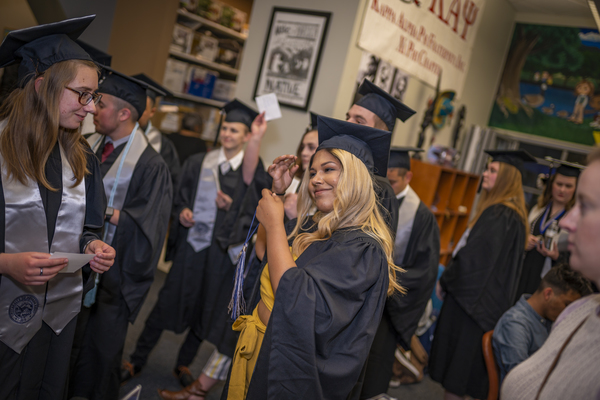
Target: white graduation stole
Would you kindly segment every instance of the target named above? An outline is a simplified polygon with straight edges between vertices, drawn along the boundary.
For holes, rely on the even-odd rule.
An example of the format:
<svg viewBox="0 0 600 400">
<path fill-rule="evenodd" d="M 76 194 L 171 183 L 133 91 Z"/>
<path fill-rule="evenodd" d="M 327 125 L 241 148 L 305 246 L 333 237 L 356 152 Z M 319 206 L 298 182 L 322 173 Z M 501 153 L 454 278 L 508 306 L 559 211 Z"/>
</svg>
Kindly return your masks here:
<svg viewBox="0 0 600 400">
<path fill-rule="evenodd" d="M 160 153 L 162 146 L 162 137 L 161 132 L 157 128 L 153 126 L 151 122 L 149 121 L 144 133 L 149 143 L 157 153 L 161 154 Z"/>
<path fill-rule="evenodd" d="M 420 203 L 420 199 L 414 190 L 408 185 L 408 190 L 401 205 L 399 210 L 398 223 L 394 247 L 394 263 L 400 266 L 402 265 L 412 230 L 416 213 Z"/>
<path fill-rule="evenodd" d="M 216 202 L 217 192 L 220 188 L 218 173 L 218 163 L 220 150 L 213 150 L 205 155 L 202 164 L 193 207 L 193 216 L 195 223 L 188 231 L 187 241 L 192 247 L 194 251 L 198 252 L 210 246 L 214 229 L 214 225 L 216 220 L 217 208 Z"/>
<path fill-rule="evenodd" d="M 80 253 L 80 239 L 82 235 L 85 218 L 86 203 L 85 180 L 73 188 L 74 174 L 61 147 L 60 149 L 62 162 L 62 198 L 57 217 L 53 240 L 49 247 L 46 217 L 37 181 L 29 180 L 27 186 L 14 179 L 9 179 L 2 159 L 2 180 L 5 204 L 5 253 L 36 252 L 57 252 Z M 23 285 L 7 275 L 3 275 L 0 282 L 0 340 L 14 351 L 20 354 L 41 327 L 43 320 L 58 336 L 64 328 L 80 311 L 83 286 L 82 282 L 81 269 L 74 273 L 61 273 L 43 285 L 33 286 Z"/>
<path fill-rule="evenodd" d="M 119 155 L 103 179 L 105 191 L 108 201 L 108 207 L 112 207 L 118 210 L 122 210 L 134 169 L 142 154 L 149 144 L 144 137 L 143 133 L 137 123 L 123 151 Z M 112 243 L 117 226 L 107 222 L 105 225 L 104 241 L 108 244 Z M 104 136 L 96 133 L 92 135 L 87 139 L 95 153 L 98 149 Z"/>
</svg>

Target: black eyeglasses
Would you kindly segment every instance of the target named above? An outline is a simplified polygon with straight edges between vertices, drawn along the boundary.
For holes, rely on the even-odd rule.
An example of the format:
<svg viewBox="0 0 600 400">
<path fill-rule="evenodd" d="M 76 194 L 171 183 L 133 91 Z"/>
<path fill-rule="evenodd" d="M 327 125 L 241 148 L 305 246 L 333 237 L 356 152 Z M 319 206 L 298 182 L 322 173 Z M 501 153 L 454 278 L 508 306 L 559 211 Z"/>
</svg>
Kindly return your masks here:
<svg viewBox="0 0 600 400">
<path fill-rule="evenodd" d="M 90 104 L 93 100 L 94 104 L 98 104 L 98 103 L 102 97 L 102 95 L 100 94 L 82 91 L 79 91 L 71 88 L 67 86 L 65 86 L 65 88 L 70 90 L 75 93 L 79 94 L 79 103 L 84 106 Z"/>
</svg>

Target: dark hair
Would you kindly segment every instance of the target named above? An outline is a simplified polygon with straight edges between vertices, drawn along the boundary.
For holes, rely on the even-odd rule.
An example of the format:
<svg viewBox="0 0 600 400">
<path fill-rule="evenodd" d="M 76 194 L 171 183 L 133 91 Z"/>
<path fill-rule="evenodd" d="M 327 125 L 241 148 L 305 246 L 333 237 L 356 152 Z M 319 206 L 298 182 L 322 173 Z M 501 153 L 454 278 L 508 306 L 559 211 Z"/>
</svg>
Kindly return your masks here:
<svg viewBox="0 0 600 400">
<path fill-rule="evenodd" d="M 572 290 L 583 297 L 592 293 L 591 285 L 589 280 L 585 278 L 578 272 L 570 268 L 568 264 L 560 264 L 550 269 L 550 270 L 542 279 L 538 288 L 538 292 L 550 286 L 556 294 L 559 295 L 566 293 Z"/>
<path fill-rule="evenodd" d="M 198 114 L 194 113 L 187 113 L 183 115 L 181 123 L 181 129 L 186 130 L 194 131 L 198 133 L 203 129 L 203 121 L 202 117 Z"/>
</svg>

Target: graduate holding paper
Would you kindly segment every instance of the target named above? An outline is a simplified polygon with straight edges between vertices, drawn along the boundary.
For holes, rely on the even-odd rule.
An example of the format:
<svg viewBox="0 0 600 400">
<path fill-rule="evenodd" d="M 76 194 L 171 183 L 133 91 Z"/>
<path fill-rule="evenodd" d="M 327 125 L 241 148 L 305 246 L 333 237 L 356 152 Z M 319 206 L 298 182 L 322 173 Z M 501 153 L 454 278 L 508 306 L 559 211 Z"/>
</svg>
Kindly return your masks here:
<svg viewBox="0 0 600 400">
<path fill-rule="evenodd" d="M 87 114 L 95 112 L 95 104 L 101 98 L 96 92 L 98 85 L 98 68 L 87 53 L 74 41 L 93 20 L 94 15 L 10 32 L 0 47 L 0 68 L 19 62 L 18 88 L 11 93 L 0 112 L 1 206 L 0 254 L 0 398 L 63 398 L 68 374 L 69 358 L 84 285 L 81 272 L 58 274 L 67 264 L 66 258 L 49 258 L 51 252 L 96 254 L 89 266 L 97 273 L 107 272 L 114 262 L 115 250 L 99 239 L 106 205 L 98 162 L 80 133 L 81 123 Z"/>
</svg>

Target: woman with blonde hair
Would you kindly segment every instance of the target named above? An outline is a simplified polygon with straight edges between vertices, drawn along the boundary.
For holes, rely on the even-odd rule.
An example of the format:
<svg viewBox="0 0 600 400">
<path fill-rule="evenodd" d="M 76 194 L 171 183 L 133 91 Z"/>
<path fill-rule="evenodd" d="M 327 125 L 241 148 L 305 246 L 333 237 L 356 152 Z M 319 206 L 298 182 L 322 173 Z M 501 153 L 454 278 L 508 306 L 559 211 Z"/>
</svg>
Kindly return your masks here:
<svg viewBox="0 0 600 400">
<path fill-rule="evenodd" d="M 98 161 L 81 135 L 80 126 L 87 113 L 93 113 L 100 96 L 95 93 L 98 86 L 98 69 L 88 54 L 73 41 L 93 21 L 94 15 L 10 32 L 0 47 L 0 68 L 19 62 L 19 87 L 10 94 L 0 112 L 1 208 L 2 228 L 0 232 L 0 382 L 0 398 L 63 398 L 77 317 L 80 310 L 84 283 L 80 269 L 63 273 L 69 261 L 66 254 L 52 259 L 50 253 L 83 253 L 95 255 L 89 264 L 95 273 L 105 273 L 114 262 L 115 250 L 99 239 L 103 225 L 106 203 Z"/>
<path fill-rule="evenodd" d="M 522 186 L 523 162 L 536 162 L 526 151 L 487 151 L 493 158 L 483 175 L 482 192 L 475 210 L 475 215 L 453 253 L 453 258 L 440 279 L 437 289 L 438 296 L 445 299 L 437 324 L 429 364 L 431 377 L 445 388 L 445 399 L 458 399 L 468 395 L 474 398 L 486 398 L 488 390 L 488 380 L 482 352 L 481 340 L 484 333 L 493 329 L 500 316 L 512 306 L 522 265 L 522 256 L 526 238 L 527 216 Z"/>
<path fill-rule="evenodd" d="M 281 197 L 298 167 L 289 168 L 295 160 L 295 156 L 279 156 L 269 170 L 274 179 L 275 192 L 265 189 L 256 214 L 266 234 L 266 253 L 268 261 L 260 277 L 260 300 L 252 315 L 241 316 L 234 324 L 234 329 L 241 331 L 232 366 L 230 378 L 222 397 L 229 399 L 358 399 L 360 392 L 360 379 L 384 307 L 386 296 L 400 289 L 394 277 L 399 269 L 393 264 L 392 253 L 393 244 L 387 227 L 378 209 L 371 171 L 385 171 L 391 136 L 389 132 L 320 116 L 318 124 L 320 144 L 305 174 L 299 194 L 298 205 L 299 217 L 284 226 L 284 212 Z M 171 397 L 181 399 L 203 394 L 201 388 L 187 387 L 188 397 Z M 315 216 L 309 216 L 308 211 L 314 205 L 317 209 Z"/>
</svg>

